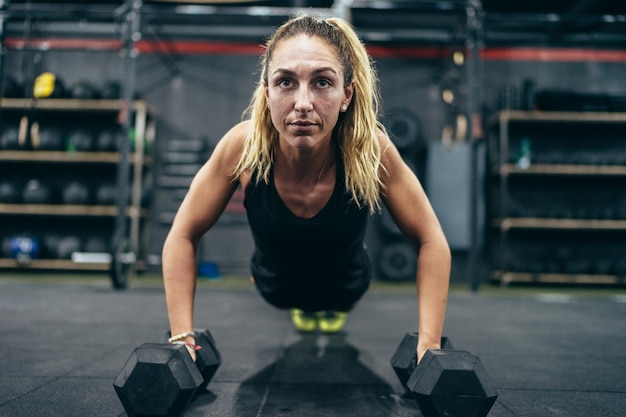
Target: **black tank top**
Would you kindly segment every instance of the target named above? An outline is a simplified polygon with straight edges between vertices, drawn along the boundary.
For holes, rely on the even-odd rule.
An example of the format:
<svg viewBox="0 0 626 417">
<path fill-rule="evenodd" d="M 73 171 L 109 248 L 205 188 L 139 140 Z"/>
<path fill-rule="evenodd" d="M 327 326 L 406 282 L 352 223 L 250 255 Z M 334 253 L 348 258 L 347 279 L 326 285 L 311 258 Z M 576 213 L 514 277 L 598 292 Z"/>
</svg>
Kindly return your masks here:
<svg viewBox="0 0 626 417">
<path fill-rule="evenodd" d="M 266 301 L 280 308 L 299 308 L 309 311 L 350 308 L 368 288 L 371 276 L 369 259 L 364 244 L 364 237 L 369 214 L 367 206 L 359 208 L 352 200 L 344 185 L 344 169 L 338 157 L 335 188 L 327 204 L 314 217 L 307 219 L 294 215 L 282 201 L 275 187 L 272 170 L 269 185 L 262 181 L 255 183 L 254 178 L 245 190 L 244 204 L 255 245 L 255 249 L 251 261 L 251 269 L 257 288 Z"/>
</svg>

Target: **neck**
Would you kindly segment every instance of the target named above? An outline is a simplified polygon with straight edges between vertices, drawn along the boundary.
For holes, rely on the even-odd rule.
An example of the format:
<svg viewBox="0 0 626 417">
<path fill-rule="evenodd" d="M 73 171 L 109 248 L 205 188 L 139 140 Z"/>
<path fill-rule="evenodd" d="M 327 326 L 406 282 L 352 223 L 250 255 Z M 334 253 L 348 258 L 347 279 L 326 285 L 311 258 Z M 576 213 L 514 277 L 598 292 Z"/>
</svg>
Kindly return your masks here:
<svg viewBox="0 0 626 417">
<path fill-rule="evenodd" d="M 328 153 L 324 152 L 317 155 L 298 155 L 291 156 L 283 154 L 279 151 L 274 156 L 274 174 L 278 173 L 285 176 L 288 181 L 306 184 L 318 185 L 332 169 L 335 152 L 333 148 Z"/>
</svg>

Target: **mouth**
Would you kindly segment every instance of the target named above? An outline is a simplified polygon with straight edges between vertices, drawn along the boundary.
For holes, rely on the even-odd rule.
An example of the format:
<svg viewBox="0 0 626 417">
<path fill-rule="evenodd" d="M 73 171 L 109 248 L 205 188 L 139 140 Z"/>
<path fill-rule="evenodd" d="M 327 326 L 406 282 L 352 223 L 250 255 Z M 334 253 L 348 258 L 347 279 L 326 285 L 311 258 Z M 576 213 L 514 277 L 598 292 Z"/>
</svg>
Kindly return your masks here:
<svg viewBox="0 0 626 417">
<path fill-rule="evenodd" d="M 301 127 L 307 127 L 315 125 L 315 123 L 308 121 L 295 121 L 290 123 L 292 126 Z"/>
<path fill-rule="evenodd" d="M 295 130 L 296 133 L 307 133 L 313 130 L 317 125 L 310 121 L 301 120 L 297 121 L 294 121 L 289 124 L 290 127 Z"/>
</svg>

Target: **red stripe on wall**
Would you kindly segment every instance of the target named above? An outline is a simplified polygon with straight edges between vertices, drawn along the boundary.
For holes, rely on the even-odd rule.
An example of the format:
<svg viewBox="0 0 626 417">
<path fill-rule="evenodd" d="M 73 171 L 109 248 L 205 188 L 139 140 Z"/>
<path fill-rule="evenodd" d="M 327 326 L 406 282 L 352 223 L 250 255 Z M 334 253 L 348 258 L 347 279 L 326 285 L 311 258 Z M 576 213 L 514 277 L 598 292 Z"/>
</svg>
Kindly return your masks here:
<svg viewBox="0 0 626 417">
<path fill-rule="evenodd" d="M 160 53 L 167 52 L 181 54 L 245 54 L 260 55 L 264 49 L 261 45 L 255 44 L 230 43 L 224 42 L 190 41 L 181 41 L 159 42 L 145 40 L 136 43 L 136 48 L 143 53 Z"/>
<path fill-rule="evenodd" d="M 451 53 L 450 48 L 446 47 L 445 48 L 437 47 L 396 47 L 390 46 L 368 45 L 367 48 L 369 54 L 373 57 L 379 58 L 392 57 L 407 58 L 430 59 L 439 59 L 449 57 Z"/>
<path fill-rule="evenodd" d="M 626 51 L 618 50 L 582 49 L 556 48 L 486 48 L 481 52 L 481 57 L 486 60 L 523 61 L 558 62 L 574 61 L 613 62 L 626 62 Z"/>
<path fill-rule="evenodd" d="M 481 58 L 488 61 L 527 61 L 550 62 L 626 62 L 626 50 L 618 50 L 566 48 L 519 47 L 503 48 L 486 48 L 481 51 Z M 223 54 L 260 55 L 264 49 L 262 45 L 247 43 L 235 43 L 211 41 L 182 41 L 160 42 L 149 40 L 143 40 L 136 43 L 136 48 L 139 52 L 148 54 L 169 53 L 196 55 Z M 119 40 L 111 39 L 88 39 L 42 38 L 27 39 L 21 38 L 6 38 L 3 45 L 10 49 L 18 49 L 33 48 L 45 50 L 60 49 L 109 50 L 120 50 L 124 44 Z M 452 51 L 447 47 L 425 46 L 394 46 L 368 45 L 367 49 L 371 56 L 379 58 L 447 59 Z"/>
<path fill-rule="evenodd" d="M 6 38 L 4 42 L 4 46 L 11 49 L 19 49 L 32 48 L 44 50 L 55 49 L 74 49 L 97 50 L 119 50 L 122 46 L 122 41 L 113 39 L 78 39 L 56 38 L 34 38 L 30 39 L 18 38 Z"/>
</svg>

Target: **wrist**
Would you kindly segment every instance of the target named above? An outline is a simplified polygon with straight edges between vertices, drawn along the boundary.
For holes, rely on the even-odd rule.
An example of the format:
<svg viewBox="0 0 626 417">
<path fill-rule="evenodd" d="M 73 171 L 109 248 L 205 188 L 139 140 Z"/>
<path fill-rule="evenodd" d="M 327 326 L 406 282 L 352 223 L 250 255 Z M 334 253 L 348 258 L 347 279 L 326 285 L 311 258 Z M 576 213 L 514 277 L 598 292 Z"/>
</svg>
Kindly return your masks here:
<svg viewBox="0 0 626 417">
<path fill-rule="evenodd" d="M 179 333 L 172 336 L 168 338 L 168 342 L 170 343 L 179 342 L 185 342 L 190 341 L 194 343 L 195 343 L 196 332 L 192 331 L 188 331 L 188 332 Z"/>
</svg>

